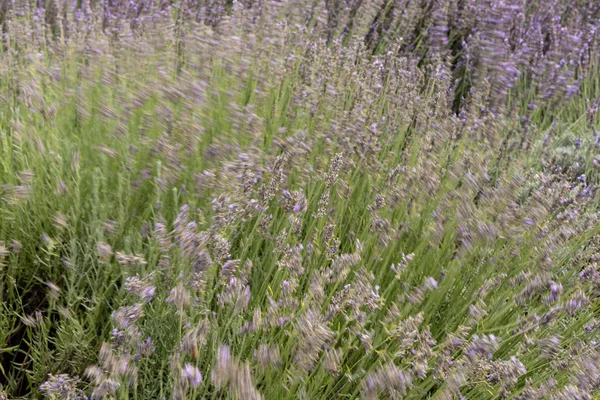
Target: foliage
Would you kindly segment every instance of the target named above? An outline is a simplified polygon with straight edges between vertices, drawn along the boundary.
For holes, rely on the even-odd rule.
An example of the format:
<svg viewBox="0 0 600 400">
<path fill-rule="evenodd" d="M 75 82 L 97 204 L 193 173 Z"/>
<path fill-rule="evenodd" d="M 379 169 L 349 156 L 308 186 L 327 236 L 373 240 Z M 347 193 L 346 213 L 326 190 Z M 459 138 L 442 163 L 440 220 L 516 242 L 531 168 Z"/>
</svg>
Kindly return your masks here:
<svg viewBox="0 0 600 400">
<path fill-rule="evenodd" d="M 159 1 L 0 1 L 0 264 L 0 391 L 14 398 L 82 399 L 86 398 L 147 399 L 173 398 L 300 399 L 364 398 L 451 399 L 592 399 L 600 395 L 600 228 L 598 214 L 600 72 L 598 68 L 599 12 L 590 1 L 491 0 Z"/>
</svg>

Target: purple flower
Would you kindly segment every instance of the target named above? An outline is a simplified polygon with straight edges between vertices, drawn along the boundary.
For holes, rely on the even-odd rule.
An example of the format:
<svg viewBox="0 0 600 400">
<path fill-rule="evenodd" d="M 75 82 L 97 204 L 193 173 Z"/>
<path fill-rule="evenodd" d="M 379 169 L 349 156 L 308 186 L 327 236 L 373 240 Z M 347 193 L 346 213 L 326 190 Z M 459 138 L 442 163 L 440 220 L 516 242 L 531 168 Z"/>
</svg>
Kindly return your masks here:
<svg viewBox="0 0 600 400">
<path fill-rule="evenodd" d="M 181 375 L 182 379 L 184 379 L 194 388 L 198 387 L 202 381 L 202 375 L 199 369 L 195 366 L 190 363 L 186 363 L 184 367 L 181 371 Z"/>
<path fill-rule="evenodd" d="M 155 288 L 154 286 L 150 286 L 143 289 L 140 297 L 147 302 L 150 302 L 154 296 L 155 294 Z"/>
<path fill-rule="evenodd" d="M 551 292 L 549 297 L 549 301 L 552 302 L 557 301 L 560 296 L 562 292 L 563 288 L 561 284 L 558 284 L 554 282 L 550 283 L 550 288 Z"/>
<path fill-rule="evenodd" d="M 139 355 L 148 356 L 150 356 L 155 350 L 155 346 L 153 345 L 150 337 L 149 337 L 143 342 L 139 342 L 137 343 L 137 347 Z"/>
</svg>

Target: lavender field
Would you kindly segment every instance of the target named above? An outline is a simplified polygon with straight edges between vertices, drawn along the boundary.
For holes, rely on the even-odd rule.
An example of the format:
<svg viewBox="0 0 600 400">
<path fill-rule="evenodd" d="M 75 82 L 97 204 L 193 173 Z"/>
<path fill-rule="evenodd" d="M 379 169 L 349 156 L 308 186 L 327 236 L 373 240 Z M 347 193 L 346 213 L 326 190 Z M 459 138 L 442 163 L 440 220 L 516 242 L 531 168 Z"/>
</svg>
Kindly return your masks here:
<svg viewBox="0 0 600 400">
<path fill-rule="evenodd" d="M 239 400 L 332 399 L 453 399 L 600 400 L 600 12 L 600 2 L 583 0 L 0 0 L 0 399 L 235 399 Z"/>
</svg>

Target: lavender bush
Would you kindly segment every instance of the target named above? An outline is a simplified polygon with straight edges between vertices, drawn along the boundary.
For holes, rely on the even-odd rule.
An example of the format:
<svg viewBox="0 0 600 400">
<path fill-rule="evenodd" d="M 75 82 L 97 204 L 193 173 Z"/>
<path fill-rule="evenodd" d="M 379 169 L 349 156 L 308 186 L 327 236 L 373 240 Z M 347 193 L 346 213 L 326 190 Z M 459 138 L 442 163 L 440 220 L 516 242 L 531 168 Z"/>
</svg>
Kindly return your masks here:
<svg viewBox="0 0 600 400">
<path fill-rule="evenodd" d="M 600 152 L 600 7 L 588 0 L 135 0 L 0 0 L 0 398 L 97 399 L 400 399 L 595 399 L 600 395 L 600 220 L 599 216 Z"/>
</svg>

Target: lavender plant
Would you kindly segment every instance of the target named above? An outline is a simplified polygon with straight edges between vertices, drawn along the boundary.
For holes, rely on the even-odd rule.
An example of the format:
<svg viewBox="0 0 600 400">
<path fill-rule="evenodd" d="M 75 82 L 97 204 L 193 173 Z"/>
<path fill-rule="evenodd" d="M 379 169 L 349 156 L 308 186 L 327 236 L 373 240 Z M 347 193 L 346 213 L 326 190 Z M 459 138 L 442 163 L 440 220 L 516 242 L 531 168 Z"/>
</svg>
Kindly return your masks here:
<svg viewBox="0 0 600 400">
<path fill-rule="evenodd" d="M 597 189 L 600 182 L 600 79 L 599 60 L 600 11 L 593 1 L 539 0 L 312 1 L 244 0 L 6 0 L 0 4 L 0 398 L 97 399 L 331 399 L 335 398 L 478 399 L 592 399 L 600 396 L 600 232 Z"/>
</svg>

